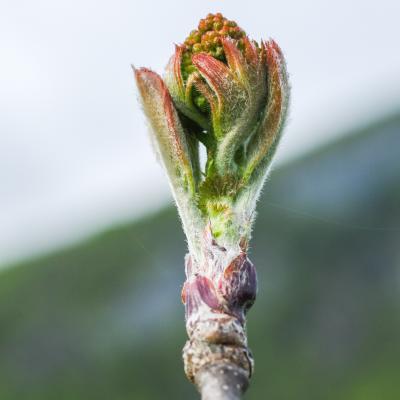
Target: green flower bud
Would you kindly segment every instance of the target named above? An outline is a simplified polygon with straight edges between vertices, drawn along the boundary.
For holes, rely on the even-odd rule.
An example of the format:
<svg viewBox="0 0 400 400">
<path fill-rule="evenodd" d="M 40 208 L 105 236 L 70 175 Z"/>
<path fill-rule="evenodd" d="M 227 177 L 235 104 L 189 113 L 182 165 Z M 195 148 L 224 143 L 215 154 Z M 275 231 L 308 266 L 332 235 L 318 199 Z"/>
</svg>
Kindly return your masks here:
<svg viewBox="0 0 400 400">
<path fill-rule="evenodd" d="M 218 13 L 209 15 L 199 22 L 197 29 L 191 32 L 182 45 L 177 45 L 166 69 L 164 91 L 170 96 L 167 102 L 174 111 L 173 126 L 178 127 L 165 134 L 165 125 L 160 126 L 161 116 L 166 110 L 145 89 L 141 90 L 142 98 L 153 106 L 145 106 L 146 113 L 152 125 L 156 139 L 159 143 L 161 158 L 169 160 L 176 167 L 167 169 L 173 186 L 181 186 L 186 192 L 190 191 L 192 206 L 201 213 L 204 222 L 211 220 L 213 231 L 222 238 L 237 237 L 234 233 L 241 225 L 240 234 L 248 240 L 252 217 L 256 201 L 281 135 L 287 113 L 289 98 L 289 88 L 284 58 L 277 44 L 272 40 L 258 44 L 249 38 L 237 24 Z M 200 145 L 205 145 L 208 160 L 201 171 L 198 150 Z M 141 77 L 149 73 L 142 70 Z"/>
</svg>

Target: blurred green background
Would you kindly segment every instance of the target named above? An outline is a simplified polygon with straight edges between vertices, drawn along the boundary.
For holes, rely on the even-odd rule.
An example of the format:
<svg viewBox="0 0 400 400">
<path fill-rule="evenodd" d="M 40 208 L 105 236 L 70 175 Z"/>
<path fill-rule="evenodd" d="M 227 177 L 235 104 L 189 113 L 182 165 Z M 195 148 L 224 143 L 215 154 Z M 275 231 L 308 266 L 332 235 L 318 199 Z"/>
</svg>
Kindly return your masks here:
<svg viewBox="0 0 400 400">
<path fill-rule="evenodd" d="M 249 341 L 256 360 L 256 371 L 245 399 L 301 400 L 398 400 L 400 394 L 400 113 L 386 118 L 302 158 L 272 172 L 259 204 L 259 213 L 252 242 L 251 257 L 258 269 L 260 294 L 248 318 Z M 194 388 L 185 380 L 180 351 L 186 339 L 180 291 L 184 278 L 183 262 L 185 243 L 175 209 L 171 206 L 139 221 L 113 228 L 71 248 L 6 269 L 0 273 L 0 400 L 179 399 L 197 398 Z"/>
</svg>

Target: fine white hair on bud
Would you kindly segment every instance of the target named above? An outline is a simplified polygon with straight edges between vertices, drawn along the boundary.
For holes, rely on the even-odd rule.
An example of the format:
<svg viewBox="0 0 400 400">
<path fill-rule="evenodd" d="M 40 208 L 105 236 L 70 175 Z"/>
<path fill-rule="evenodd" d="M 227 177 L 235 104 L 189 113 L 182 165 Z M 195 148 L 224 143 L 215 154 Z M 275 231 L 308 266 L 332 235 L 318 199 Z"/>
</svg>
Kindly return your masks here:
<svg viewBox="0 0 400 400">
<path fill-rule="evenodd" d="M 162 79 L 154 72 L 145 68 L 134 70 L 137 85 L 140 93 L 144 112 L 149 122 L 152 140 L 156 152 L 166 171 L 169 178 L 170 184 L 181 218 L 190 249 L 195 253 L 199 239 L 196 239 L 201 218 L 199 211 L 195 205 L 196 191 L 198 185 L 199 167 L 198 158 L 194 157 L 196 150 L 192 143 L 191 137 L 184 131 L 171 97 Z"/>
<path fill-rule="evenodd" d="M 289 103 L 289 86 L 284 57 L 277 43 L 271 40 L 259 44 L 250 39 L 236 23 L 225 18 L 220 14 L 209 14 L 187 38 L 182 45 L 175 45 L 175 51 L 167 66 L 164 80 L 154 72 L 144 68 L 134 71 L 145 113 L 149 121 L 156 150 L 167 172 L 188 240 L 192 249 L 201 247 L 201 233 L 209 222 L 215 235 L 223 246 L 233 245 L 243 239 L 248 243 L 256 203 L 284 127 Z M 205 146 L 207 157 L 205 165 L 201 168 L 199 146 Z M 197 233 L 195 237 L 189 232 L 189 228 Z M 194 253 L 195 258 L 201 258 L 201 254 Z M 193 222 L 193 215 L 197 216 Z"/>
</svg>

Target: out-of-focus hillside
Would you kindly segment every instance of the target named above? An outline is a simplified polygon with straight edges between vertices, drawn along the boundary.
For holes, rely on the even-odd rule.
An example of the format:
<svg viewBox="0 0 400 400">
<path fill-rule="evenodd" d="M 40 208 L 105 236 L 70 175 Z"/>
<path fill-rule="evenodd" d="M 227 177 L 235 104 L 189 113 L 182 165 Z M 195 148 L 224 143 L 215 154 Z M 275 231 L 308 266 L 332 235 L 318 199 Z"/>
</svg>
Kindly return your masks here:
<svg viewBox="0 0 400 400">
<path fill-rule="evenodd" d="M 256 359 L 256 371 L 246 399 L 307 400 L 393 400 L 400 399 L 400 114 L 378 123 L 272 173 L 260 202 L 251 255 L 259 271 L 259 297 L 248 318 L 249 340 Z M 113 229 L 70 249 L 3 271 L 0 276 L 0 400 L 92 400 L 170 399 L 197 398 L 194 390 L 182 374 L 181 351 L 185 338 L 182 307 L 179 295 L 183 277 L 184 240 L 175 210 L 171 207 L 138 222 Z"/>
</svg>

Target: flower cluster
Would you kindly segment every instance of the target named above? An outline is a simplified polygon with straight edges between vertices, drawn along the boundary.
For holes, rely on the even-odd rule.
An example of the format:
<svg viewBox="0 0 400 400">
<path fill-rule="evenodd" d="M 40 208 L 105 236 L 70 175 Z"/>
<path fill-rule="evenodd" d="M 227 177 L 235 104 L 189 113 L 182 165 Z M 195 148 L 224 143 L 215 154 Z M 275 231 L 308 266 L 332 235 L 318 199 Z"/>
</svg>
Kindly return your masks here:
<svg viewBox="0 0 400 400">
<path fill-rule="evenodd" d="M 208 14 L 206 18 L 200 20 L 197 30 L 193 30 L 186 39 L 183 46 L 182 63 L 182 78 L 186 81 L 190 74 L 196 71 L 196 67 L 192 64 L 192 55 L 198 53 L 205 53 L 221 61 L 226 62 L 224 48 L 222 44 L 222 39 L 229 37 L 237 40 L 238 48 L 243 49 L 244 47 L 243 37 L 245 36 L 245 32 L 234 22 L 223 17 L 221 13 L 214 14 Z M 193 100 L 198 109 L 204 112 L 208 112 L 206 98 L 196 91 L 193 96 Z"/>
</svg>

